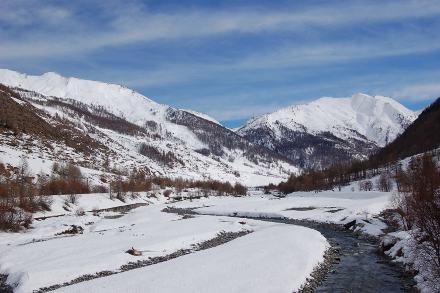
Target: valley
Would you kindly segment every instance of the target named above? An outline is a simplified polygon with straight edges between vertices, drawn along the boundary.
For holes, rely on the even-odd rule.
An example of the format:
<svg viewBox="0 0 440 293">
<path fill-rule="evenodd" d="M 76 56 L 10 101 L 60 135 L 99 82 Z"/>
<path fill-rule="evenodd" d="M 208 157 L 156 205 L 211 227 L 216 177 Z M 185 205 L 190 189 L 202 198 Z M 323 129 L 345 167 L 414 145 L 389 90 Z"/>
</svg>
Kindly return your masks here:
<svg viewBox="0 0 440 293">
<path fill-rule="evenodd" d="M 436 190 L 439 152 L 436 134 L 422 139 L 426 144 L 414 145 L 408 135 L 418 133 L 438 116 L 438 101 L 419 114 L 386 97 L 356 94 L 348 98 L 322 98 L 310 103 L 287 108 L 252 119 L 235 131 L 225 128 L 216 120 L 204 114 L 159 104 L 127 88 L 116 85 L 64 77 L 54 73 L 32 76 L 0 69 L 0 120 L 0 228 L 0 290 L 7 292 L 196 292 L 316 292 L 411 292 L 415 290 L 425 293 L 436 291 L 436 273 L 425 268 L 429 261 L 424 260 L 417 240 L 421 233 L 416 226 L 409 226 L 413 219 L 406 206 L 431 205 L 436 213 L 436 203 L 424 198 L 412 203 L 419 189 Z M 424 177 L 433 179 L 420 187 L 415 179 Z M 427 246 L 428 255 L 436 250 Z"/>
</svg>

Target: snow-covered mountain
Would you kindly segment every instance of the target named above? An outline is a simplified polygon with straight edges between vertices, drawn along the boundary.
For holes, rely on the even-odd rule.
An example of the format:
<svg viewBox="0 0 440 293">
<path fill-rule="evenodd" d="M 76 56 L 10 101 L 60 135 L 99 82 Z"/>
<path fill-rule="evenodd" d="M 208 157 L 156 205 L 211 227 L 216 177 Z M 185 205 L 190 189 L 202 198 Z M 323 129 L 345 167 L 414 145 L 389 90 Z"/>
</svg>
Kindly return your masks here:
<svg viewBox="0 0 440 293">
<path fill-rule="evenodd" d="M 358 93 L 350 97 L 338 98 L 324 97 L 307 104 L 291 106 L 250 120 L 242 127 L 237 130 L 238 134 L 255 143 L 262 145 L 288 157 L 303 167 L 324 167 L 336 162 L 356 158 L 364 158 L 379 147 L 383 147 L 399 135 L 417 117 L 416 113 L 408 109 L 393 99 L 382 96 L 374 96 Z"/>
<path fill-rule="evenodd" d="M 25 120 L 18 120 L 8 111 L 3 112 L 11 125 L 0 125 L 0 159 L 6 163 L 12 162 L 22 155 L 33 156 L 30 160 L 36 168 L 47 169 L 49 164 L 57 158 L 74 161 L 81 166 L 94 170 L 110 172 L 143 168 L 153 175 L 199 179 L 213 179 L 257 185 L 284 180 L 291 172 L 298 171 L 289 160 L 263 147 L 252 144 L 235 133 L 225 128 L 212 118 L 206 115 L 188 110 L 182 110 L 158 103 L 128 88 L 119 85 L 87 80 L 63 77 L 55 73 L 46 73 L 40 76 L 32 76 L 0 68 L 0 84 L 6 85 L 1 92 L 4 103 L 10 108 L 30 116 Z M 34 130 L 28 121 L 33 121 L 38 127 L 39 131 Z M 62 134 L 57 135 L 55 129 Z"/>
</svg>

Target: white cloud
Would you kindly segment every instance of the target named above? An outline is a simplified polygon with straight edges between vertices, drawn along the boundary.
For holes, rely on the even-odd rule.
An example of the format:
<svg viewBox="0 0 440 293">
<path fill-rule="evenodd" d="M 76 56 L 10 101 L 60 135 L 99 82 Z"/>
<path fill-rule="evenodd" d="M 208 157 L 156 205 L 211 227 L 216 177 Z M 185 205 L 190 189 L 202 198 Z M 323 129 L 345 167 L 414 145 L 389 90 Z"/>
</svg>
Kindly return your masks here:
<svg viewBox="0 0 440 293">
<path fill-rule="evenodd" d="M 65 8 L 33 0 L 3 0 L 0 3 L 0 25 L 2 22 L 10 26 L 17 28 L 35 25 L 65 25 L 69 20 L 72 15 L 70 10 Z"/>
<path fill-rule="evenodd" d="M 316 66 L 322 67 L 326 65 L 366 59 L 425 53 L 440 49 L 440 39 L 434 37 L 428 38 L 422 37 L 414 32 L 406 33 L 397 33 L 393 36 L 386 36 L 373 42 L 367 40 L 359 41 L 355 44 L 343 42 L 325 43 L 327 44 L 317 43 L 305 45 L 288 45 L 275 50 L 255 53 L 249 56 L 226 59 L 219 62 L 215 60 L 205 63 L 177 63 L 173 62 L 167 64 L 165 60 L 159 68 L 140 72 L 131 70 L 122 74 L 119 80 L 123 79 L 126 85 L 135 87 L 158 86 L 169 84 L 178 84 L 191 81 L 212 80 L 219 78 L 225 79 L 233 74 L 235 80 L 264 80 L 265 76 L 261 74 L 262 70 L 279 70 L 285 68 L 298 68 L 303 73 L 312 72 Z"/>
<path fill-rule="evenodd" d="M 0 55 L 2 59 L 51 56 L 85 52 L 110 46 L 116 46 L 141 42 L 150 42 L 169 39 L 194 38 L 199 38 L 232 33 L 257 33 L 270 31 L 291 30 L 302 31 L 312 28 L 325 28 L 337 26 L 344 26 L 431 16 L 440 15 L 440 6 L 434 1 L 398 1 L 384 2 L 380 1 L 372 3 L 358 2 L 343 3 L 338 5 L 316 6 L 307 9 L 286 11 L 276 10 L 265 10 L 251 7 L 238 10 L 206 10 L 194 9 L 177 11 L 166 13 L 153 13 L 136 4 L 132 7 L 124 2 L 112 6 L 114 11 L 102 10 L 107 13 L 108 21 L 100 25 L 84 23 L 84 19 L 78 18 L 65 23 L 58 21 L 59 27 L 51 31 L 29 32 L 23 31 L 15 39 L 13 36 L 3 37 Z M 33 5 L 3 5 L 0 10 L 0 19 L 10 25 L 29 20 L 44 22 L 73 18 L 72 11 L 60 7 L 50 6 L 44 7 L 40 1 Z M 36 14 L 42 16 L 52 16 L 35 18 L 32 14 L 34 8 L 38 8 Z"/>
<path fill-rule="evenodd" d="M 394 92 L 393 95 L 402 99 L 414 102 L 427 101 L 440 97 L 440 82 L 434 83 L 416 84 L 404 87 Z"/>
</svg>

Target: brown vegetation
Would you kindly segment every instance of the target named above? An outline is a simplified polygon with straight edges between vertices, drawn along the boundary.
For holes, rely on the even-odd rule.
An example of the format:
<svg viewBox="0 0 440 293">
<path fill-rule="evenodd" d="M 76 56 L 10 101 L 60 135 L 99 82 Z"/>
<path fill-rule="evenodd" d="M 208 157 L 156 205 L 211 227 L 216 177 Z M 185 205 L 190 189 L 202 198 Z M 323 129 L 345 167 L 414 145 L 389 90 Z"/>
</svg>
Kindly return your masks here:
<svg viewBox="0 0 440 293">
<path fill-rule="evenodd" d="M 0 163 L 0 230 L 17 230 L 21 227 L 28 227 L 32 221 L 31 213 L 48 207 L 45 199 L 39 196 L 37 190 L 32 182 L 33 178 L 29 172 L 27 162 L 23 160 L 19 167 L 13 168 Z"/>
<path fill-rule="evenodd" d="M 365 161 L 355 161 L 347 164 L 339 164 L 323 170 L 309 170 L 299 175 L 291 175 L 289 179 L 285 182 L 280 183 L 278 186 L 279 190 L 285 193 L 300 191 L 329 190 L 330 189 L 339 188 L 353 181 L 363 180 L 368 179 L 379 174 L 381 169 L 377 168 L 368 168 L 369 164 Z"/>
<path fill-rule="evenodd" d="M 38 109 L 21 97 L 17 92 L 10 88 L 0 84 L 0 132 L 8 132 L 15 136 L 19 136 L 24 134 L 31 135 L 45 143 L 49 148 L 53 147 L 47 142 L 56 142 L 61 143 L 76 150 L 88 156 L 98 150 L 102 152 L 108 151 L 105 146 L 75 128 L 70 121 L 65 120 L 59 116 L 51 117 L 44 112 Z"/>
<path fill-rule="evenodd" d="M 416 157 L 411 160 L 406 171 L 400 169 L 396 178 L 398 185 L 398 194 L 394 200 L 395 209 L 401 217 L 403 224 L 406 229 L 414 231 L 414 235 L 418 243 L 416 249 L 416 253 L 424 260 L 426 264 L 435 274 L 437 278 L 440 278 L 440 170 L 432 155 L 426 154 L 420 157 Z"/>
<path fill-rule="evenodd" d="M 65 205 L 77 204 L 78 195 L 97 191 L 102 192 L 110 191 L 110 197 L 125 201 L 127 195 L 135 197 L 136 193 L 151 190 L 153 185 L 163 188 L 168 188 L 164 194 L 170 196 L 173 191 L 179 194 L 185 189 L 194 188 L 201 190 L 203 194 L 230 195 L 238 196 L 247 194 L 247 188 L 239 183 L 233 185 L 228 182 L 222 182 L 213 180 L 203 181 L 172 179 L 161 177 L 148 177 L 146 172 L 134 169 L 127 178 L 119 175 L 109 183 L 109 189 L 103 186 L 96 186 L 90 188 L 88 182 L 84 178 L 79 168 L 71 163 L 53 163 L 51 175 L 41 174 L 34 176 L 29 171 L 27 163 L 24 159 L 18 167 L 6 166 L 0 162 L 0 230 L 18 230 L 22 227 L 28 227 L 32 220 L 32 213 L 43 210 L 50 210 L 52 199 L 49 195 L 67 195 Z"/>
<path fill-rule="evenodd" d="M 146 144 L 147 143 L 141 143 L 139 146 L 139 152 L 140 154 L 149 158 L 155 161 L 163 163 L 171 167 L 177 162 L 184 166 L 184 162 L 176 157 L 173 153 L 169 151 L 167 152 L 161 151 L 154 147 Z"/>
<path fill-rule="evenodd" d="M 184 189 L 195 188 L 200 190 L 206 194 L 213 191 L 218 195 L 230 195 L 239 196 L 247 194 L 247 188 L 239 183 L 233 185 L 228 182 L 222 182 L 214 180 L 196 180 L 174 179 L 163 177 L 148 177 L 145 172 L 134 169 L 130 174 L 127 179 L 123 179 L 122 176 L 118 176 L 110 185 L 110 196 L 123 200 L 128 192 L 132 197 L 136 192 L 150 191 L 153 185 L 159 186 L 161 189 L 168 188 L 174 188 L 179 195 Z"/>
<path fill-rule="evenodd" d="M 0 162 L 0 230 L 18 230 L 22 227 L 28 227 L 32 220 L 31 214 L 38 211 L 46 210 L 50 210 L 52 199 L 46 195 L 68 194 L 68 200 L 72 203 L 76 203 L 76 194 L 81 193 L 88 193 L 90 190 L 84 181 L 79 168 L 71 164 L 61 164 L 55 163 L 53 166 L 52 175 L 48 177 L 44 174 L 39 174 L 36 177 L 30 173 L 26 160 L 23 160 L 18 167 L 6 166 Z"/>
<path fill-rule="evenodd" d="M 52 168 L 52 172 L 51 177 L 47 178 L 43 175 L 39 175 L 39 190 L 40 194 L 45 195 L 77 194 L 90 193 L 90 188 L 84 179 L 79 168 L 71 163 L 64 164 L 54 163 Z"/>
</svg>

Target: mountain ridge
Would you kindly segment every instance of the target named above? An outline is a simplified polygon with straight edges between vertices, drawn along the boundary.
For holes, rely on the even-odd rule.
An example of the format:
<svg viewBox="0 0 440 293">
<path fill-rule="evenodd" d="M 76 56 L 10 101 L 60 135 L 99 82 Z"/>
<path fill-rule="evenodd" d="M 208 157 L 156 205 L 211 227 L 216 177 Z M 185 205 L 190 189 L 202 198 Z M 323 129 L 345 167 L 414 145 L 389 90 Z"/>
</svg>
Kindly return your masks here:
<svg viewBox="0 0 440 293">
<path fill-rule="evenodd" d="M 8 70 L 0 70 L 0 83 L 4 84 L 15 94 L 35 108 L 44 112 L 44 119 L 70 124 L 84 135 L 92 137 L 111 150 L 118 150 L 111 160 L 125 169 L 136 167 L 148 168 L 150 172 L 159 176 L 183 177 L 196 179 L 209 178 L 240 182 L 249 185 L 261 184 L 272 180 L 279 181 L 287 177 L 290 173 L 299 171 L 289 160 L 263 147 L 255 145 L 214 121 L 188 111 L 157 103 L 150 99 L 130 89 L 117 85 L 71 78 L 66 78 L 54 73 L 47 73 L 40 76 L 31 76 Z M 85 161 L 82 154 L 75 153 L 74 160 Z M 2 161 L 8 160 L 7 152 L 13 152 L 9 148 L 4 156 L 0 154 Z M 25 133 L 16 134 L 24 141 Z M 14 152 L 24 152 L 24 149 L 13 149 Z"/>
<path fill-rule="evenodd" d="M 408 109 L 393 99 L 382 96 L 370 96 L 359 92 L 349 97 L 337 98 L 323 97 L 306 104 L 289 106 L 267 114 L 251 119 L 236 132 L 252 142 L 263 145 L 293 160 L 301 166 L 308 168 L 321 168 L 330 166 L 334 161 L 357 159 L 364 159 L 379 148 L 384 146 L 400 134 L 417 117 L 416 113 Z M 335 156 L 335 160 L 331 160 L 330 156 Z"/>
</svg>

